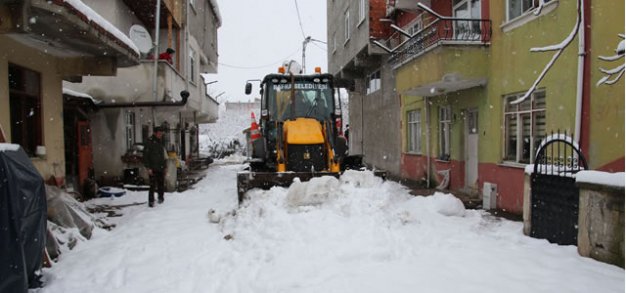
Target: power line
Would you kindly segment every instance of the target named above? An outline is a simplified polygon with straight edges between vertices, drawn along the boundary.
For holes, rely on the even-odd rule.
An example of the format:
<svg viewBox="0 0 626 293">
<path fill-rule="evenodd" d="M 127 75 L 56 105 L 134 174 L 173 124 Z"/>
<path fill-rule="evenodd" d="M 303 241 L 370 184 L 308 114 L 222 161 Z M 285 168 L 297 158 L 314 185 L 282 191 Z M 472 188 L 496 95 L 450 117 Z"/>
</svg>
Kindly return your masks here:
<svg viewBox="0 0 626 293">
<path fill-rule="evenodd" d="M 297 0 L 294 0 L 295 6 L 297 12 L 297 16 L 298 18 L 299 24 L 303 38 L 306 38 L 306 33 L 305 35 L 302 23 L 299 9 Z"/>
</svg>

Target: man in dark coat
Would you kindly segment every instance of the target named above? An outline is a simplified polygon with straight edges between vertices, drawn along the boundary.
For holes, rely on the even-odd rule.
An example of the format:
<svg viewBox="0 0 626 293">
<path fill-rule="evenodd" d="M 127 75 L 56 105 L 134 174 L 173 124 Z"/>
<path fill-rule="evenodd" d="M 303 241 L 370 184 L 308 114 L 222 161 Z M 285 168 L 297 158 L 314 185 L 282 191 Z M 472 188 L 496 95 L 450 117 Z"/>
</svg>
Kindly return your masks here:
<svg viewBox="0 0 626 293">
<path fill-rule="evenodd" d="M 154 128 L 153 135 L 149 137 L 145 144 L 143 154 L 143 162 L 150 178 L 150 185 L 148 201 L 150 207 L 154 207 L 154 193 L 156 188 L 158 195 L 158 204 L 162 203 L 164 200 L 164 178 L 166 169 L 167 153 L 162 141 L 162 137 L 164 132 L 163 128 L 158 126 Z"/>
</svg>

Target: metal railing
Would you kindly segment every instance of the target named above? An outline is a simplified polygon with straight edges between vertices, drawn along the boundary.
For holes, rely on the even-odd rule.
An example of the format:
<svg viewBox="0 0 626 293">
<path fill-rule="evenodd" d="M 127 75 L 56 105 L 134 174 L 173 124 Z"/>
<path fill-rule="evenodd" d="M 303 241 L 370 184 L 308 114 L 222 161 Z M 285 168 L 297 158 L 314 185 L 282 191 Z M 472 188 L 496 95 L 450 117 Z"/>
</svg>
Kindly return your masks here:
<svg viewBox="0 0 626 293">
<path fill-rule="evenodd" d="M 473 43 L 485 44 L 489 42 L 491 37 L 491 20 L 487 19 L 444 18 L 438 18 L 398 46 L 393 48 L 389 61 L 392 65 L 396 66 L 405 62 L 422 53 L 432 47 L 447 41 L 450 42 Z"/>
</svg>

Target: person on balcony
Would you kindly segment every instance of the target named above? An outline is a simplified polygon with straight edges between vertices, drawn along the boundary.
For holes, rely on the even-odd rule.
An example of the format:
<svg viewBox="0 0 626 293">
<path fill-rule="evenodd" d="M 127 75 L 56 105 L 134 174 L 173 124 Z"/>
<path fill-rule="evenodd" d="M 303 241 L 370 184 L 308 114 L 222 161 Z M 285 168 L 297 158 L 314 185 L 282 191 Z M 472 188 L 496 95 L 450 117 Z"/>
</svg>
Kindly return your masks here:
<svg viewBox="0 0 626 293">
<path fill-rule="evenodd" d="M 162 126 L 158 126 L 153 129 L 153 134 L 146 142 L 143 153 L 143 163 L 148 173 L 150 180 L 150 185 L 148 197 L 148 203 L 149 207 L 153 207 L 155 198 L 154 199 L 155 188 L 158 195 L 158 203 L 160 204 L 164 202 L 164 179 L 167 163 L 167 153 L 162 141 L 162 137 L 165 130 Z"/>
<path fill-rule="evenodd" d="M 159 56 L 159 60 L 165 60 L 171 64 L 173 64 L 173 55 L 175 52 L 175 50 L 171 48 L 167 48 L 165 52 L 161 53 Z"/>
<path fill-rule="evenodd" d="M 173 55 L 175 52 L 175 50 L 171 48 L 167 48 L 165 52 L 159 54 L 158 59 L 159 60 L 164 60 L 171 64 L 173 64 Z M 150 54 L 148 55 L 148 59 L 154 59 L 154 55 Z"/>
</svg>

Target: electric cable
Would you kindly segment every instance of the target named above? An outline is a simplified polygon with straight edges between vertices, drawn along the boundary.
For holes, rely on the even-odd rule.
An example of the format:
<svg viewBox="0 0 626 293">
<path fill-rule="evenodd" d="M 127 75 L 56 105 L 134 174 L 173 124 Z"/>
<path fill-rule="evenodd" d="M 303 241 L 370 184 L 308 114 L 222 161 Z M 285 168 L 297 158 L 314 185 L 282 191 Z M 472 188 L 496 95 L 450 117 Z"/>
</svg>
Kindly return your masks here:
<svg viewBox="0 0 626 293">
<path fill-rule="evenodd" d="M 294 0 L 296 10 L 299 24 L 303 38 L 306 38 L 306 33 L 305 35 L 302 23 L 299 9 L 297 0 Z"/>
</svg>

